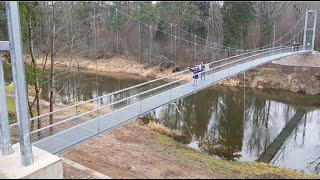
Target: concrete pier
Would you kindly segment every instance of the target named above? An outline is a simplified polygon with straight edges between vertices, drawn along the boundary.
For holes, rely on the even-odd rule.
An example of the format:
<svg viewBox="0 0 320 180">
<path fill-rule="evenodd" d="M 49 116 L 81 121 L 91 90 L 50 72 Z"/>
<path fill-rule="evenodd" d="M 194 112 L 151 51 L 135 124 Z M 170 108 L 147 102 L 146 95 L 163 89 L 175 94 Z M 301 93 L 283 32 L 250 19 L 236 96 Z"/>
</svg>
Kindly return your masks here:
<svg viewBox="0 0 320 180">
<path fill-rule="evenodd" d="M 35 163 L 26 167 L 21 165 L 20 150 L 20 146 L 18 142 L 17 144 L 13 145 L 13 153 L 7 156 L 0 155 L 0 178 L 3 179 L 59 179 L 63 179 L 62 159 L 59 157 L 51 154 L 34 146 L 32 148 L 33 150 Z"/>
</svg>

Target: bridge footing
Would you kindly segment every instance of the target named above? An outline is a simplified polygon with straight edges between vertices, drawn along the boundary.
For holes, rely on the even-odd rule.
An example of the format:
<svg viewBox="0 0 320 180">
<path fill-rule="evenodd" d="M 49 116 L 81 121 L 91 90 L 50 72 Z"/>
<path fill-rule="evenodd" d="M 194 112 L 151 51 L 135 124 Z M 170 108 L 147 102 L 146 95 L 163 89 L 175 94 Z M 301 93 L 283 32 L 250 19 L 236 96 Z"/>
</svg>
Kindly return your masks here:
<svg viewBox="0 0 320 180">
<path fill-rule="evenodd" d="M 62 179 L 63 177 L 62 161 L 60 157 L 51 154 L 34 146 L 32 148 L 35 160 L 34 164 L 25 167 L 21 165 L 21 161 L 20 146 L 18 142 L 17 144 L 13 145 L 13 153 L 9 155 L 5 156 L 0 155 L 0 178 L 3 179 Z"/>
</svg>

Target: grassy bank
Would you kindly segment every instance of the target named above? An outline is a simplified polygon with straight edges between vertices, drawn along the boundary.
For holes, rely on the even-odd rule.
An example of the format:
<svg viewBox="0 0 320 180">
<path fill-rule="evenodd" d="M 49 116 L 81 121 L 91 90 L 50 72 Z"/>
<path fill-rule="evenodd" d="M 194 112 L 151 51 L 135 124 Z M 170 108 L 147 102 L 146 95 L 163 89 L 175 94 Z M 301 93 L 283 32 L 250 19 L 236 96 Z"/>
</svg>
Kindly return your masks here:
<svg viewBox="0 0 320 180">
<path fill-rule="evenodd" d="M 320 178 L 316 176 L 282 168 L 277 166 L 263 163 L 245 162 L 232 162 L 223 160 L 217 157 L 211 156 L 203 152 L 197 151 L 180 142 L 176 141 L 177 137 L 181 137 L 181 132 L 169 129 L 161 125 L 155 123 L 149 124 L 144 124 L 139 121 L 135 121 L 119 127 L 77 146 L 71 150 L 62 154 L 63 157 L 69 159 L 113 178 L 208 178 Z"/>
<path fill-rule="evenodd" d="M 290 72 L 286 72 L 282 71 L 281 65 L 268 65 L 272 67 L 263 67 L 248 71 L 246 74 L 245 81 L 242 74 L 219 83 L 222 85 L 237 87 L 244 86 L 253 88 L 258 89 L 272 89 L 279 90 L 288 91 L 305 94 L 314 95 L 320 95 L 320 80 L 316 73 L 312 73 L 308 71 L 308 68 L 299 68 L 299 70 L 293 70 Z"/>
<path fill-rule="evenodd" d="M 9 84 L 6 84 L 5 88 L 6 96 L 6 100 L 8 111 L 10 124 L 16 122 L 16 115 L 15 117 L 16 111 L 14 95 L 14 87 L 13 82 Z M 31 87 L 33 86 L 28 86 L 28 92 L 30 97 L 34 97 L 35 95 L 35 90 Z M 34 115 L 36 111 L 35 109 L 34 109 L 33 108 Z M 32 107 L 34 108 L 36 107 Z"/>
<path fill-rule="evenodd" d="M 169 147 L 171 147 L 167 150 L 177 158 L 186 163 L 192 165 L 196 165 L 200 163 L 205 167 L 212 171 L 221 173 L 231 177 L 240 178 L 298 178 L 320 178 L 320 177 L 299 172 L 283 168 L 273 165 L 264 163 L 246 162 L 237 162 L 227 161 L 220 159 L 216 157 L 210 156 L 205 153 L 195 150 L 185 145 L 178 142 L 172 137 L 158 133 L 158 130 L 153 130 L 151 131 L 156 132 L 157 140 L 156 146 Z"/>
<path fill-rule="evenodd" d="M 136 60 L 123 56 L 116 56 L 109 58 L 103 58 L 93 61 L 89 58 L 77 57 L 77 62 L 70 63 L 67 57 L 57 57 L 55 60 L 55 68 L 63 70 L 70 67 L 74 69 L 86 70 L 86 72 L 96 73 L 97 71 L 99 74 L 118 73 L 122 73 L 134 75 L 138 75 L 144 78 L 154 79 L 158 78 L 172 74 L 171 68 L 161 68 L 158 66 L 150 66 L 146 64 L 140 63 Z M 42 68 L 44 62 L 42 58 L 36 58 L 37 65 Z M 46 68 L 50 68 L 50 61 L 46 64 Z M 30 64 L 30 59 L 26 59 L 27 64 Z M 25 56 L 28 57 L 28 55 Z"/>
</svg>

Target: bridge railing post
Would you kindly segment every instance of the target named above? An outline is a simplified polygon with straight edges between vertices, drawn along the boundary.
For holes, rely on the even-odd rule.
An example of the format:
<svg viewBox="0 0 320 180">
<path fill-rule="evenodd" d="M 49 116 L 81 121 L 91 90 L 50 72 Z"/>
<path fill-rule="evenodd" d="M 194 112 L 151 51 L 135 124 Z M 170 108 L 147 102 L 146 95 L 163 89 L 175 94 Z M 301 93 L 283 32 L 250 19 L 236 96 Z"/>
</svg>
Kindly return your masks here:
<svg viewBox="0 0 320 180">
<path fill-rule="evenodd" d="M 139 115 L 141 115 L 142 111 L 142 98 L 140 98 L 139 101 Z"/>
<path fill-rule="evenodd" d="M 172 84 L 170 84 L 170 89 L 169 94 L 170 92 L 170 97 L 169 102 L 173 101 L 172 100 L 172 87 L 173 89 Z"/>
<path fill-rule="evenodd" d="M 214 69 L 213 69 L 209 71 L 213 71 L 211 72 L 212 74 L 212 82 L 214 82 Z M 210 68 L 210 67 L 209 66 L 209 68 Z M 214 68 L 214 67 L 213 66 L 213 68 Z M 210 74 L 210 73 L 209 72 L 209 74 Z"/>
<path fill-rule="evenodd" d="M 2 89 L 0 92 L 0 103 L 1 101 L 0 110 L 0 138 L 1 154 L 5 156 L 10 154 L 13 152 L 12 147 L 11 136 L 9 124 L 8 111 L 6 103 L 5 83 L 3 66 L 2 59 L 2 55 L 0 52 L 0 88 Z M 0 50 L 1 52 L 1 48 Z"/>
<path fill-rule="evenodd" d="M 8 27 L 8 32 L 10 43 L 10 51 L 12 66 L 12 72 L 13 76 L 15 97 L 17 118 L 18 125 L 19 131 L 20 147 L 22 164 L 24 166 L 28 166 L 34 163 L 34 158 L 33 156 L 31 142 L 29 126 L 28 110 L 28 106 L 26 88 L 25 73 L 23 59 L 22 41 L 21 34 L 19 13 L 19 9 L 18 2 L 14 1 L 4 3 L 6 6 L 7 21 Z"/>
<path fill-rule="evenodd" d="M 98 118 L 97 121 L 97 133 L 98 135 L 101 131 L 100 124 L 100 116 L 101 118 L 100 112 L 102 111 L 103 113 L 103 110 L 100 110 L 100 102 L 101 104 L 100 99 L 97 99 L 97 103 L 96 101 L 97 107 Z"/>
</svg>

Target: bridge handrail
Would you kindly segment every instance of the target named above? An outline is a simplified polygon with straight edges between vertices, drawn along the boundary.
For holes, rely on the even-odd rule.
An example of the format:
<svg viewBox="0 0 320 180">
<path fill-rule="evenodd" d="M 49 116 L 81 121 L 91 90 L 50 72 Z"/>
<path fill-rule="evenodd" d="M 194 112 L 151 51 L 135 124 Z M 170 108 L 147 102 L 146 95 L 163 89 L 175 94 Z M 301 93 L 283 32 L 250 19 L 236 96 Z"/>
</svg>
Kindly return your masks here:
<svg viewBox="0 0 320 180">
<path fill-rule="evenodd" d="M 221 60 L 215 61 L 208 63 L 207 64 L 207 65 L 211 65 L 212 64 L 217 63 L 231 59 L 236 58 L 240 56 L 241 57 L 244 55 L 248 55 L 254 53 L 264 51 L 271 49 L 273 50 L 276 49 L 280 49 L 285 47 L 287 46 L 277 46 L 279 47 L 274 47 L 270 48 L 252 51 L 245 53 L 229 57 Z"/>
<path fill-rule="evenodd" d="M 157 87 L 128 97 L 122 99 L 118 101 L 107 104 L 92 110 L 88 111 L 66 119 L 42 128 L 32 131 L 31 134 L 42 131 L 49 128 L 66 122 L 82 116 L 101 109 L 109 106 L 114 105 L 132 98 L 135 97 L 151 92 L 170 85 L 188 79 L 194 75 L 193 73 L 192 75 L 168 83 Z M 215 66 L 215 67 L 204 71 L 205 73 L 221 67 L 229 65 L 236 62 L 242 61 L 246 59 L 260 55 L 265 54 L 272 52 L 273 51 L 269 51 L 261 53 L 260 53 L 250 56 L 241 58 L 241 59 L 224 64 L 219 66 Z M 282 47 L 284 48 L 279 48 L 277 51 L 285 49 L 292 49 L 292 47 Z M 204 72 L 199 72 L 195 74 L 199 74 Z M 138 100 L 141 101 L 142 99 Z"/>
<path fill-rule="evenodd" d="M 40 115 L 29 119 L 29 121 L 31 121 L 48 116 L 52 114 L 66 110 L 91 102 L 101 99 L 105 97 L 110 96 L 129 90 L 139 87 L 158 81 L 166 79 L 173 76 L 176 76 L 183 73 L 187 72 L 188 71 L 187 69 L 176 73 L 175 73 L 156 79 L 142 83 L 126 88 L 113 92 L 94 98 L 71 105 L 57 110 Z M 283 46 L 279 46 L 281 47 L 275 47 L 252 51 L 245 53 L 233 56 L 216 61 L 211 62 L 206 64 L 207 65 L 215 64 L 217 63 L 224 62 L 224 61 L 239 57 L 257 52 L 265 51 L 271 49 L 276 49 L 283 48 Z M 9 126 L 11 127 L 17 125 L 17 123 L 14 123 Z"/>
</svg>

